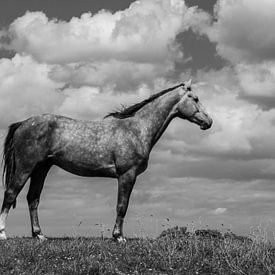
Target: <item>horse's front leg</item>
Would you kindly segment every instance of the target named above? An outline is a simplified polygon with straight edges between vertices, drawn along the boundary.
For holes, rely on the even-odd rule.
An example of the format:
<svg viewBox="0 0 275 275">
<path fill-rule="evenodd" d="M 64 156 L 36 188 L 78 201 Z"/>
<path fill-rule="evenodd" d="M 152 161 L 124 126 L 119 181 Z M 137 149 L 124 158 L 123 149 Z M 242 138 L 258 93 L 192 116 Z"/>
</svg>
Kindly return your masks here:
<svg viewBox="0 0 275 275">
<path fill-rule="evenodd" d="M 136 180 L 136 173 L 133 169 L 129 170 L 118 178 L 118 189 L 117 206 L 116 210 L 117 212 L 116 222 L 113 231 L 113 237 L 116 241 L 120 242 L 124 242 L 126 241 L 124 237 L 123 236 L 123 224 L 125 215 L 128 207 L 130 195 L 131 193 Z"/>
</svg>

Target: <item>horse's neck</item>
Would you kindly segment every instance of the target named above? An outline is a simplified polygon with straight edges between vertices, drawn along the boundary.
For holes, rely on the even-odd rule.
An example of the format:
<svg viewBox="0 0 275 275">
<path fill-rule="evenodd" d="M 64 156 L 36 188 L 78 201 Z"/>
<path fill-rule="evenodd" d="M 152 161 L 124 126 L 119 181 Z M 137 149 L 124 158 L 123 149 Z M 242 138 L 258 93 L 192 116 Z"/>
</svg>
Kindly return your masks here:
<svg viewBox="0 0 275 275">
<path fill-rule="evenodd" d="M 179 92 L 176 90 L 168 93 L 156 99 L 144 107 L 136 115 L 140 121 L 141 133 L 141 137 L 143 145 L 147 147 L 145 148 L 150 152 L 152 148 L 163 134 L 170 122 L 175 116 L 175 105 L 179 102 L 180 98 Z"/>
</svg>

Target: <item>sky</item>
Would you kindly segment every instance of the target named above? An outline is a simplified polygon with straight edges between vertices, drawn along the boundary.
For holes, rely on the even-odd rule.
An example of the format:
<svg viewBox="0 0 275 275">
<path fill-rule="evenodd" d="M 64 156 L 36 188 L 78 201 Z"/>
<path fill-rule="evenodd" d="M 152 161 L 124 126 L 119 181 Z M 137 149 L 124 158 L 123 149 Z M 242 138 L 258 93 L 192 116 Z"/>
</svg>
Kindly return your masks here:
<svg viewBox="0 0 275 275">
<path fill-rule="evenodd" d="M 248 234 L 260 229 L 272 236 L 275 226 L 275 148 L 274 144 L 275 124 L 275 35 L 274 30 L 275 2 L 271 0 L 213 0 L 209 1 L 201 0 L 82 1 L 60 0 L 53 3 L 37 0 L 6 1 L 0 0 L 0 136 L 2 144 L 9 124 L 41 113 L 53 113 L 88 120 L 100 119 L 106 114 L 122 104 L 127 105 L 141 101 L 152 94 L 192 78 L 194 82 L 193 89 L 213 119 L 213 127 L 207 131 L 201 131 L 197 125 L 178 119 L 174 119 L 151 153 L 148 169 L 137 180 L 126 216 L 124 230 L 126 236 L 156 236 L 164 229 L 177 225 L 191 228 L 214 228 L 226 231 L 230 229 L 237 233 Z M 114 223 L 117 185 L 116 180 L 104 178 L 82 178 L 53 167 L 47 177 L 39 208 L 42 231 L 48 236 L 79 235 L 87 236 L 103 234 L 110 237 Z M 7 227 L 7 235 L 30 235 L 30 224 L 26 198 L 28 183 L 19 195 L 17 208 L 9 213 Z"/>
</svg>

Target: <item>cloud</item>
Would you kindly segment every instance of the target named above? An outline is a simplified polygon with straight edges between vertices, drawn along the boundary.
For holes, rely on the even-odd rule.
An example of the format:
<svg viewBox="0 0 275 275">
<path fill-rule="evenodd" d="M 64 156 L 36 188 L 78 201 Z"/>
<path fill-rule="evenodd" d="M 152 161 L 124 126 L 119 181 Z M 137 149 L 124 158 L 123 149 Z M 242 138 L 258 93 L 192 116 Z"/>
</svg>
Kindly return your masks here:
<svg viewBox="0 0 275 275">
<path fill-rule="evenodd" d="M 177 0 L 168 1 L 164 0 L 154 1 L 150 0 L 132 2 L 129 8 L 124 10 L 113 13 L 103 10 L 96 14 L 86 13 L 82 14 L 80 18 L 74 17 L 68 22 L 48 18 L 43 12 L 27 12 L 25 15 L 18 18 L 10 25 L 7 35 L 11 38 L 10 44 L 5 46 L 19 53 L 25 53 L 33 56 L 39 61 L 51 63 L 67 63 L 91 60 L 96 61 L 104 61 L 112 59 L 142 63 L 161 63 L 166 60 L 177 57 L 178 50 L 174 42 L 175 38 L 178 33 L 188 29 L 191 25 L 195 26 L 202 23 L 206 14 L 194 8 L 188 8 L 183 1 Z"/>
<path fill-rule="evenodd" d="M 206 134 L 201 138 L 195 139 L 195 132 L 188 130 L 191 135 L 190 142 L 185 138 L 184 150 L 196 156 L 207 156 L 221 159 L 250 160 L 256 159 L 268 162 L 267 166 L 271 168 L 275 154 L 272 144 L 275 131 L 274 125 L 275 89 L 275 73 L 274 53 L 275 38 L 273 30 L 274 2 L 267 0 L 260 3 L 259 1 L 235 0 L 229 1 L 219 0 L 215 8 L 215 21 L 206 25 L 199 32 L 206 33 L 209 39 L 216 44 L 217 53 L 230 62 L 221 70 L 198 71 L 196 77 L 200 83 L 198 87 L 201 98 L 214 119 L 214 123 L 210 134 Z M 258 176 L 262 177 L 261 173 L 258 169 Z M 178 136 L 184 136 L 182 131 Z M 191 144 L 196 139 L 195 145 Z M 262 166 L 258 161 L 258 167 Z"/>
<path fill-rule="evenodd" d="M 217 208 L 211 212 L 216 215 L 224 214 L 227 210 L 227 208 Z"/>
<path fill-rule="evenodd" d="M 164 61 L 162 65 L 150 63 L 137 63 L 130 61 L 120 61 L 112 59 L 104 62 L 82 62 L 64 65 L 59 65 L 53 66 L 50 76 L 54 81 L 61 82 L 65 82 L 68 86 L 76 88 L 83 86 L 109 87 L 116 91 L 126 91 L 130 93 L 139 88 L 139 86 L 146 84 L 152 87 L 157 78 L 161 76 L 165 76 L 168 72 L 173 70 L 173 63 L 169 61 Z"/>
<path fill-rule="evenodd" d="M 218 0 L 215 9 L 215 22 L 205 25 L 201 32 L 206 33 L 210 40 L 216 43 L 216 52 L 230 63 L 221 70 L 198 71 L 196 78 L 201 82 L 198 87 L 201 91 L 202 99 L 206 101 L 206 105 L 214 118 L 214 122 L 211 133 L 198 140 L 199 145 L 195 146 L 187 143 L 185 149 L 193 154 L 215 156 L 222 159 L 250 160 L 257 159 L 268 159 L 268 167 L 272 167 L 272 160 L 275 156 L 272 144 L 273 137 L 275 132 L 274 124 L 275 90 L 275 54 L 274 50 L 275 40 L 273 29 L 273 21 L 275 8 L 273 1 L 265 0 L 260 3 L 259 1 L 235 0 L 230 1 Z M 194 140 L 194 137 L 189 139 Z"/>
<path fill-rule="evenodd" d="M 141 82 L 153 86 L 154 79 L 166 76 L 173 71 L 176 59 L 182 58 L 184 54 L 180 48 L 176 38 L 178 34 L 192 28 L 200 28 L 206 22 L 210 20 L 208 14 L 194 7 L 187 8 L 184 1 L 178 0 L 145 0 L 133 2 L 128 9 L 112 13 L 103 9 L 96 14 L 85 13 L 79 17 L 73 17 L 68 22 L 55 19 L 50 19 L 42 12 L 29 12 L 18 18 L 6 29 L 0 32 L 0 45 L 9 50 L 13 50 L 21 55 L 29 55 L 40 63 L 55 64 L 49 76 L 55 81 L 65 82 L 67 87 L 78 88 L 82 86 L 109 86 L 118 91 L 130 91 L 137 88 Z"/>
<path fill-rule="evenodd" d="M 275 38 L 273 30 L 273 22 L 275 7 L 275 2 L 267 0 L 260 1 L 235 0 L 229 1 L 219 0 L 215 7 L 215 21 L 211 24 L 204 26 L 204 31 L 212 42 L 216 42 L 216 49 L 218 54 L 229 61 L 228 65 L 219 71 L 199 71 L 196 78 L 202 82 L 200 88 L 208 93 L 207 106 L 211 111 L 214 121 L 212 133 L 199 140 L 200 146 L 189 148 L 193 153 L 215 155 L 224 159 L 230 158 L 237 159 L 268 159 L 269 168 L 275 155 L 272 144 L 272 140 L 275 132 L 274 124 L 275 90 L 275 65 L 274 61 L 275 55 Z"/>
<path fill-rule="evenodd" d="M 17 54 L 12 59 L 0 59 L 0 128 L 6 128 L 10 123 L 28 118 L 28 117 L 44 113 L 53 113 L 70 116 L 77 118 L 93 120 L 92 119 L 100 118 L 122 105 L 129 105 L 142 100 L 150 95 L 154 89 L 150 89 L 146 84 L 139 83 L 138 87 L 133 88 L 130 93 L 114 93 L 112 87 L 105 86 L 104 84 L 96 86 L 93 85 L 89 86 L 83 84 L 76 88 L 68 86 L 66 81 L 56 80 L 52 75 L 55 70 L 55 65 L 36 62 L 31 56 L 24 56 Z M 153 82 L 153 87 L 159 87 L 166 88 L 165 83 L 168 83 L 163 79 L 155 79 Z"/>
<path fill-rule="evenodd" d="M 11 59 L 6 59 L 4 58 L 0 59 L 0 95 L 1 99 L 0 104 L 0 127 L 6 126 L 13 121 L 21 120 L 35 114 L 47 112 L 54 112 L 56 107 L 61 103 L 64 97 L 60 94 L 55 92 L 61 85 L 49 79 L 48 74 L 50 70 L 49 66 L 45 64 L 39 64 L 29 56 L 21 56 L 17 54 Z"/>
<path fill-rule="evenodd" d="M 201 79 L 208 79 L 208 83 L 199 86 L 200 93 L 204 95 L 203 100 L 206 100 L 206 105 L 214 119 L 213 129 L 210 134 L 205 136 L 200 141 L 201 148 L 210 153 L 219 155 L 220 157 L 242 159 L 254 159 L 275 158 L 275 152 L 271 146 L 275 129 L 274 124 L 275 114 L 274 109 L 270 109 L 262 110 L 258 105 L 258 101 L 253 103 L 244 98 L 242 87 L 233 79 L 231 74 L 226 81 L 227 75 L 233 70 L 224 69 L 224 70 L 200 73 L 197 75 L 203 75 Z M 217 84 L 211 84 L 212 79 L 217 79 Z"/>
<path fill-rule="evenodd" d="M 231 1 L 219 0 L 215 7 L 215 12 L 216 22 L 205 26 L 202 32 L 206 33 L 210 40 L 216 44 L 216 49 L 218 54 L 229 61 L 232 65 L 241 89 L 242 98 L 256 104 L 262 108 L 267 109 L 275 107 L 275 95 L 274 91 L 275 87 L 275 37 L 273 29 L 273 24 L 275 13 L 275 2 L 270 0 L 265 0 L 260 2 L 255 0 L 250 1 L 246 0 L 233 0 Z"/>
<path fill-rule="evenodd" d="M 275 2 L 271 0 L 265 0 L 261 1 L 253 0 L 233 0 L 231 1 L 219 0 L 215 7 L 215 11 L 217 20 L 208 30 L 208 34 L 211 40 L 217 43 L 217 50 L 220 55 L 236 63 L 240 61 L 253 62 L 275 59 L 275 37 L 273 27 L 275 12 Z"/>
<path fill-rule="evenodd" d="M 126 94 L 124 93 L 116 94 L 111 91 L 113 90 L 102 90 L 96 87 L 83 86 L 79 88 L 68 88 L 63 91 L 65 97 L 63 102 L 61 103 L 56 111 L 60 114 L 64 115 L 71 116 L 82 119 L 100 119 L 106 115 L 110 112 L 118 108 L 122 105 L 126 106 L 142 100 L 150 95 L 150 91 L 146 85 L 142 86 L 142 84 L 139 89 L 135 90 L 135 93 Z"/>
<path fill-rule="evenodd" d="M 236 70 L 238 78 L 242 92 L 241 94 L 242 98 L 247 100 L 260 106 L 265 109 L 272 109 L 275 105 L 275 61 L 263 61 L 262 63 L 252 64 L 236 64 Z"/>
</svg>

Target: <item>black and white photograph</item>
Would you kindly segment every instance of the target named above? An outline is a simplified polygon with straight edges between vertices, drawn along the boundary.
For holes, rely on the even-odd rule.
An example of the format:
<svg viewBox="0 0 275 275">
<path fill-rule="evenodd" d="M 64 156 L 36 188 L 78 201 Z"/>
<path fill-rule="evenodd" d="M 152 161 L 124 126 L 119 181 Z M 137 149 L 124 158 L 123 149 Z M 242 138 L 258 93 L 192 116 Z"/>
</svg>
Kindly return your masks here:
<svg viewBox="0 0 275 275">
<path fill-rule="evenodd" d="M 56 0 L 0 0 L 0 155 L 1 161 L 0 208 L 0 274 L 116 274 L 120 275 L 133 274 L 231 274 L 275 274 L 275 17 L 275 0 Z"/>
</svg>

